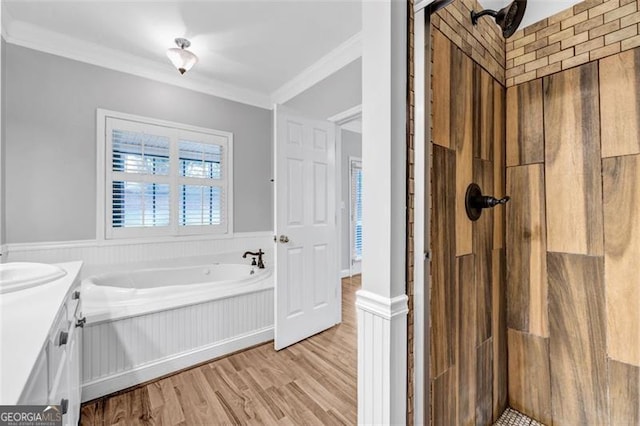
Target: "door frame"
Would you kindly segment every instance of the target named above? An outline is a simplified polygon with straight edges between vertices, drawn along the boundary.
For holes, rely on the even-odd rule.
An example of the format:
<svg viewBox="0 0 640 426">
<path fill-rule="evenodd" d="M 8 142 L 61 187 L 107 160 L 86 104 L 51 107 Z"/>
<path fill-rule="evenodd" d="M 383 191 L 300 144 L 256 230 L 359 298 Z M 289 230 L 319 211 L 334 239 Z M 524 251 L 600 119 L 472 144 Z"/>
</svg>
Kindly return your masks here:
<svg viewBox="0 0 640 426">
<path fill-rule="evenodd" d="M 340 166 L 336 168 L 336 206 L 340 206 L 340 215 L 342 212 L 342 201 L 343 197 L 342 190 L 342 134 L 342 130 L 353 131 L 357 131 L 352 127 L 354 122 L 361 121 L 363 105 L 360 104 L 327 118 L 328 121 L 333 122 L 336 126 L 336 164 Z M 337 237 L 339 242 L 337 251 L 338 255 L 339 267 L 341 278 L 353 275 L 351 271 L 351 255 L 349 264 L 348 275 L 344 272 L 348 270 L 343 270 L 341 264 L 344 255 L 342 245 L 342 221 L 340 220 L 340 226 L 338 226 L 338 233 Z M 362 136 L 362 126 L 360 123 L 359 132 Z M 340 308 L 342 298 L 340 293 Z M 340 289 L 342 289 L 342 283 L 340 283 Z"/>
<path fill-rule="evenodd" d="M 352 276 L 357 274 L 361 274 L 362 270 L 362 259 L 358 263 L 357 267 L 356 269 L 353 259 L 354 237 L 354 227 L 355 223 L 353 219 L 353 200 L 352 198 L 353 194 L 351 190 L 353 182 L 352 181 L 353 177 L 352 172 L 353 163 L 360 163 L 360 169 L 362 169 L 362 157 L 349 156 L 349 204 L 348 214 L 349 216 L 349 275 Z"/>
<path fill-rule="evenodd" d="M 427 424 L 429 419 L 430 403 L 429 399 L 430 344 L 430 279 L 430 205 L 431 201 L 430 174 L 431 166 L 430 162 L 431 140 L 429 119 L 431 112 L 430 103 L 425 91 L 431 87 L 431 57 L 425 52 L 431 52 L 431 26 L 429 14 L 425 8 L 429 2 L 419 0 L 414 7 L 414 95 L 414 185 L 414 294 L 413 310 L 414 314 L 414 348 L 413 352 L 414 360 L 413 390 L 414 394 L 414 424 Z"/>
</svg>

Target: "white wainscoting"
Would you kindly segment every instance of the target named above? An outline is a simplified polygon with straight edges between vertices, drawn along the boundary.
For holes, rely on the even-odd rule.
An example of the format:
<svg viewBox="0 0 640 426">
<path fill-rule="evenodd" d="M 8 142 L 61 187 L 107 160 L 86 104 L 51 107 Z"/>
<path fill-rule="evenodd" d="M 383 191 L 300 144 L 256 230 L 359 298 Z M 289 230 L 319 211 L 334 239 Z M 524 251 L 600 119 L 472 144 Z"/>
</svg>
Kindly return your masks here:
<svg viewBox="0 0 640 426">
<path fill-rule="evenodd" d="M 358 424 L 406 424 L 406 386 L 407 382 L 406 357 L 408 298 L 404 295 L 389 299 L 365 290 L 361 290 L 356 293 L 356 303 L 358 322 Z"/>
<path fill-rule="evenodd" d="M 273 339 L 273 288 L 254 293 L 241 294 L 236 296 L 144 315 L 86 325 L 83 334 L 83 383 L 82 402 L 91 400 L 211 359 Z"/>
<path fill-rule="evenodd" d="M 7 244 L 3 256 L 5 262 L 31 262 L 56 263 L 79 260 L 84 262 L 81 278 L 85 277 L 95 270 L 94 266 L 129 263 L 135 263 L 206 255 L 227 252 L 255 251 L 261 247 L 267 254 L 267 262 L 272 264 L 273 233 L 269 231 L 252 233 L 237 233 L 232 236 L 218 237 L 209 236 L 203 237 L 176 237 L 157 239 L 134 239 L 123 241 L 110 241 L 92 240 L 44 243 Z M 238 262 L 244 262 L 239 257 Z"/>
</svg>

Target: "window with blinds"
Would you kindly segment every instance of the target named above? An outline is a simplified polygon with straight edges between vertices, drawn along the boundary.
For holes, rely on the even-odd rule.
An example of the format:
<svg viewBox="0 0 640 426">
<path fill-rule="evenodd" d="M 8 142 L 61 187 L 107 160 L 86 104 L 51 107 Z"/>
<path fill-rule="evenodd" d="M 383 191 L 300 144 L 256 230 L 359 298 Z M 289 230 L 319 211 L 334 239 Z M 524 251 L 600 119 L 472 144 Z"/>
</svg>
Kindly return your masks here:
<svg viewBox="0 0 640 426">
<path fill-rule="evenodd" d="M 355 161 L 351 161 L 351 180 L 351 205 L 350 209 L 351 215 L 351 231 L 352 235 L 351 240 L 351 253 L 352 263 L 358 262 L 362 260 L 362 174 L 362 166 L 361 161 Z"/>
<path fill-rule="evenodd" d="M 232 163 L 230 156 L 232 137 L 230 133 L 204 129 L 199 131 L 153 120 L 146 122 L 139 117 L 135 119 L 107 116 L 105 120 L 105 224 L 105 238 L 112 238 L 161 235 L 173 235 L 230 232 L 228 218 L 232 217 L 231 208 L 230 180 Z"/>
</svg>

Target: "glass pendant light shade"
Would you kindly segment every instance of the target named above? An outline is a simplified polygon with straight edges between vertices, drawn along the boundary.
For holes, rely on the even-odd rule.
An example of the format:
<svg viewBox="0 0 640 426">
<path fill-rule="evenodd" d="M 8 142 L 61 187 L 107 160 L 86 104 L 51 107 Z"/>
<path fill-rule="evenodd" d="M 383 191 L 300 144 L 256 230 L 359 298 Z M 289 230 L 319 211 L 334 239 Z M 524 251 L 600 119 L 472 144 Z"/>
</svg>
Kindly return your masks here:
<svg viewBox="0 0 640 426">
<path fill-rule="evenodd" d="M 198 61 L 197 56 L 191 52 L 185 49 L 185 48 L 190 46 L 190 43 L 187 39 L 178 38 L 174 40 L 179 47 L 177 48 L 171 48 L 167 50 L 167 56 L 180 73 L 183 74 L 192 68 Z"/>
</svg>

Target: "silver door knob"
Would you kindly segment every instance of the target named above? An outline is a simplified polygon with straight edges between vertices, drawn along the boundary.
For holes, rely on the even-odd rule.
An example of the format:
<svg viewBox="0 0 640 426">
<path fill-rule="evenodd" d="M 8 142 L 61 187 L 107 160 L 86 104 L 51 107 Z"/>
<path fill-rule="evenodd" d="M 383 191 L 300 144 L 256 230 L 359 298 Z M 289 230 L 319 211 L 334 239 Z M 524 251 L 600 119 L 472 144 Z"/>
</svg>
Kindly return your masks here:
<svg viewBox="0 0 640 426">
<path fill-rule="evenodd" d="M 283 243 L 287 243 L 289 242 L 289 238 L 285 235 L 281 235 L 279 239 L 280 242 Z"/>
</svg>

